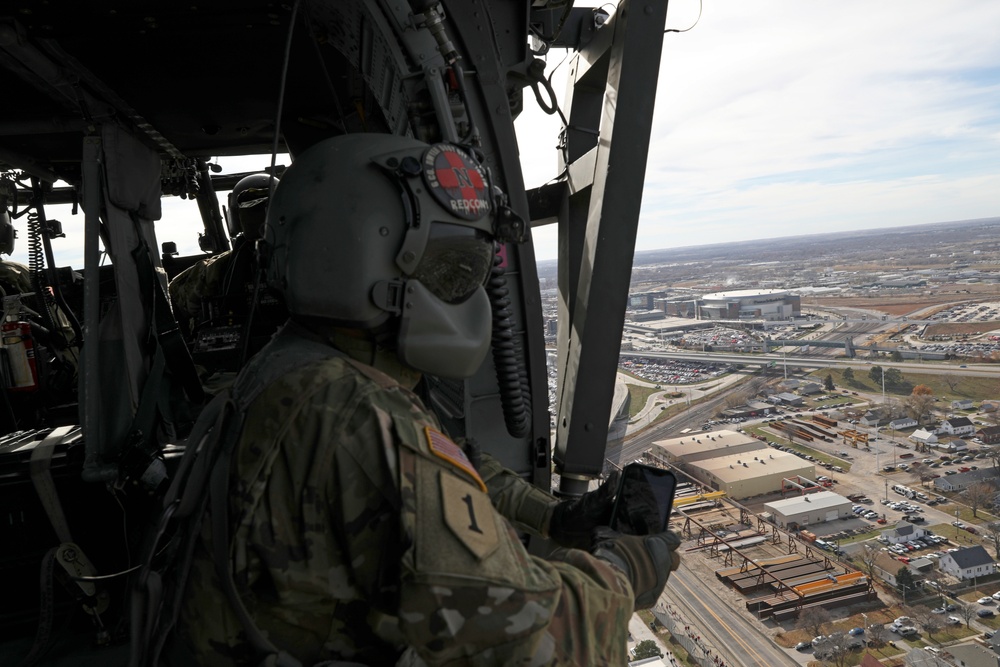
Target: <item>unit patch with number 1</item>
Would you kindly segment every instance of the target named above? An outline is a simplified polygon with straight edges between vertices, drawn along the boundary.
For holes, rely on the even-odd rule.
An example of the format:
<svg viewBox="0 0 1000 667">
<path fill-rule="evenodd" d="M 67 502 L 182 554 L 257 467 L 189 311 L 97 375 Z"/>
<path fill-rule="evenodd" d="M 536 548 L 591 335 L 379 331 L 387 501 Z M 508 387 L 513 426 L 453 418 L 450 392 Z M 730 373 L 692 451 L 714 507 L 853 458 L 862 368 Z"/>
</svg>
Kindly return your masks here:
<svg viewBox="0 0 1000 667">
<path fill-rule="evenodd" d="M 446 470 L 441 470 L 439 474 L 442 505 L 445 523 L 450 530 L 477 558 L 482 559 L 494 551 L 499 543 L 494 510 L 488 495 Z"/>
</svg>

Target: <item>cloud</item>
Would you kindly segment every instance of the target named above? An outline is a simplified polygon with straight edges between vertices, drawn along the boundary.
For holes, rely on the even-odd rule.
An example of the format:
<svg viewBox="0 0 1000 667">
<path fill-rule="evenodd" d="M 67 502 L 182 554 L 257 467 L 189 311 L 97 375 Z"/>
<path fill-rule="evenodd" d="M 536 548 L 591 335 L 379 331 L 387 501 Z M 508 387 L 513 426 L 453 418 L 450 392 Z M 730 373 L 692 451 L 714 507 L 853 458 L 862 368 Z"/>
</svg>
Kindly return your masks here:
<svg viewBox="0 0 1000 667">
<path fill-rule="evenodd" d="M 1000 40 L 995 39 L 995 26 L 1000 25 L 1000 3 L 950 2 L 867 3 L 858 1 L 796 3 L 719 1 L 706 4 L 700 23 L 689 33 L 665 35 L 637 247 L 647 249 L 734 240 L 992 216 L 998 212 L 996 165 L 1000 163 Z M 542 156 L 541 147 L 551 146 L 552 121 L 527 114 L 517 122 L 525 159 L 526 183 L 537 184 L 554 175 L 554 160 Z M 697 2 L 672 2 L 668 25 L 690 25 Z M 536 251 L 540 258 L 555 257 L 555 243 L 544 239 Z"/>
</svg>

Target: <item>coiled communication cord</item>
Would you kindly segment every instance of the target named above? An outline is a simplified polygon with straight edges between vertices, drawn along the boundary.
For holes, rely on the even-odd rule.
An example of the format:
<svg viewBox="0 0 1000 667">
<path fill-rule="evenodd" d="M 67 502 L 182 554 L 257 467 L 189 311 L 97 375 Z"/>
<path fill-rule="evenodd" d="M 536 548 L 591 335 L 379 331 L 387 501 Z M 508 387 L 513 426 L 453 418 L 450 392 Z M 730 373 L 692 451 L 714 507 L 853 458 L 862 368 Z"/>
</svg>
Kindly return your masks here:
<svg viewBox="0 0 1000 667">
<path fill-rule="evenodd" d="M 513 331 L 513 324 L 511 319 L 509 291 L 501 256 L 498 251 L 494 258 L 494 263 L 486 289 L 489 296 L 493 315 L 492 338 L 492 351 L 500 393 L 502 411 L 508 432 L 512 437 L 522 437 L 527 435 L 531 419 L 531 394 L 521 348 Z"/>
<path fill-rule="evenodd" d="M 27 212 L 28 246 L 28 265 L 31 278 L 31 282 L 35 292 L 36 306 L 43 320 L 43 325 L 51 331 L 56 330 L 52 308 L 54 304 L 53 298 L 46 288 L 47 284 L 44 280 L 44 250 L 42 245 L 40 215 L 36 207 Z"/>
</svg>

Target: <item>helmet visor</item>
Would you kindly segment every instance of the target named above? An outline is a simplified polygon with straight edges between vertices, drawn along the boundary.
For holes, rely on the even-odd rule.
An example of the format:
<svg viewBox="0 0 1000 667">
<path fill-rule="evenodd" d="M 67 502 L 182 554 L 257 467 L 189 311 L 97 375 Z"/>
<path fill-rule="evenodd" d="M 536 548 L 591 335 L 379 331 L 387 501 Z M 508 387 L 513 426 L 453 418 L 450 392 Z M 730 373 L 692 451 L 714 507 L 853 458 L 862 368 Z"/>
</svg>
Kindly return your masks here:
<svg viewBox="0 0 1000 667">
<path fill-rule="evenodd" d="M 466 300 L 486 281 L 493 265 L 495 253 L 493 240 L 485 233 L 474 228 L 434 222 L 422 257 L 411 277 L 420 281 L 430 292 L 443 301 L 450 304 L 460 303 Z"/>
</svg>

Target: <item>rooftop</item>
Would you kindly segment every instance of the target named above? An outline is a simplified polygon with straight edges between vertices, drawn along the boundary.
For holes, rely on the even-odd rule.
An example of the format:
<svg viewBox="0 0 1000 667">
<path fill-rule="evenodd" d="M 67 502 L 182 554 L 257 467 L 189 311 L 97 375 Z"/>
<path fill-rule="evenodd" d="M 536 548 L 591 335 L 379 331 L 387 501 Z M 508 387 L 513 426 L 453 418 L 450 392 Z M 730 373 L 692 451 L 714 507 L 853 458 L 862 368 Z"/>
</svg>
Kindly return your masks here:
<svg viewBox="0 0 1000 667">
<path fill-rule="evenodd" d="M 779 296 L 789 294 L 789 291 L 784 289 L 758 289 L 756 290 L 737 290 L 712 293 L 703 295 L 702 299 L 707 300 L 718 300 L 748 298 L 762 296 Z"/>
<path fill-rule="evenodd" d="M 965 569 L 994 563 L 994 560 L 982 545 L 973 546 L 962 548 L 956 551 L 947 553 L 945 557 L 951 557 L 960 569 Z"/>
<path fill-rule="evenodd" d="M 770 449 L 766 444 L 745 434 L 730 430 L 722 430 L 713 432 L 696 432 L 665 440 L 655 441 L 654 445 L 660 447 L 676 457 L 688 456 L 714 450 L 719 450 L 719 455 L 724 455 L 727 448 L 739 446 L 741 451 L 748 450 L 747 446 L 753 444 L 758 445 L 752 449 L 766 450 Z"/>
<path fill-rule="evenodd" d="M 846 498 L 833 492 L 823 491 L 767 503 L 764 505 L 770 510 L 779 512 L 785 516 L 812 510 L 829 509 L 852 503 Z"/>
<path fill-rule="evenodd" d="M 812 478 L 815 472 L 815 466 L 795 455 L 775 450 L 768 449 L 764 452 L 748 452 L 706 459 L 689 464 L 711 473 L 724 482 L 733 482 L 768 475 L 792 475 L 799 474 Z"/>
</svg>

